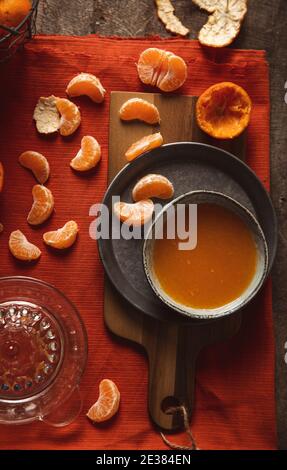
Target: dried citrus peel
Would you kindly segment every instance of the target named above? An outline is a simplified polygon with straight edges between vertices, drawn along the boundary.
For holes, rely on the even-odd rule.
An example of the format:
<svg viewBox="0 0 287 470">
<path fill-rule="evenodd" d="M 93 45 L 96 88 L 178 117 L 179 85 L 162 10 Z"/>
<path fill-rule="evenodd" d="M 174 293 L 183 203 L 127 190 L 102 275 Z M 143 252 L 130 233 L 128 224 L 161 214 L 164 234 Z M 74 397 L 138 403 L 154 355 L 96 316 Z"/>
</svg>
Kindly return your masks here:
<svg viewBox="0 0 287 470">
<path fill-rule="evenodd" d="M 247 0 L 192 0 L 196 5 L 210 13 L 211 13 L 206 24 L 200 30 L 198 38 L 201 44 L 211 47 L 224 47 L 232 43 L 239 33 L 241 25 L 247 11 Z"/>
<path fill-rule="evenodd" d="M 52 95 L 48 97 L 40 97 L 34 111 L 33 118 L 35 120 L 36 124 L 37 131 L 42 134 L 50 134 L 54 133 L 58 131 L 60 127 L 60 115 L 57 109 L 56 104 L 56 97 Z"/>
<path fill-rule="evenodd" d="M 174 12 L 174 8 L 170 0 L 155 0 L 157 8 L 157 13 L 159 18 L 163 23 L 168 31 L 178 35 L 185 36 L 189 33 L 189 29 L 184 26 L 179 19 L 175 16 Z"/>
</svg>

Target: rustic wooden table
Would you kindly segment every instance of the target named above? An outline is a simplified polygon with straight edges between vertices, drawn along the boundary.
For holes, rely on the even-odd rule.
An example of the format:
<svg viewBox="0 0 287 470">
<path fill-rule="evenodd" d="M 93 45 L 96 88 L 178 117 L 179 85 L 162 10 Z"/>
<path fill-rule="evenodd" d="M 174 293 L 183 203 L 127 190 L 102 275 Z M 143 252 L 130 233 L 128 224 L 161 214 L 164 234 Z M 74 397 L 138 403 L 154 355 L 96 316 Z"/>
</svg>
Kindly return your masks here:
<svg viewBox="0 0 287 470">
<path fill-rule="evenodd" d="M 287 0 L 249 0 L 249 10 L 239 37 L 232 47 L 251 49 L 265 49 L 270 64 L 271 82 L 271 162 L 272 196 L 279 220 L 279 250 L 273 273 L 274 299 L 274 323 L 276 343 L 276 387 L 278 444 L 280 449 L 287 449 L 287 366 L 284 360 L 287 335 L 287 200 L 286 190 L 287 170 L 286 158 L 287 154 L 287 104 L 284 100 L 285 88 L 287 81 L 287 30 L 286 26 L 287 16 Z M 45 34 L 60 34 L 83 35 L 94 33 L 102 35 L 114 35 L 135 37 L 156 34 L 163 36 L 170 36 L 157 18 L 153 0 L 40 0 L 37 24 L 37 32 Z M 206 14 L 195 7 L 190 0 L 173 0 L 178 16 L 191 30 L 190 38 L 196 38 L 197 32 L 206 20 Z M 253 377 L 256 381 L 256 370 Z"/>
</svg>

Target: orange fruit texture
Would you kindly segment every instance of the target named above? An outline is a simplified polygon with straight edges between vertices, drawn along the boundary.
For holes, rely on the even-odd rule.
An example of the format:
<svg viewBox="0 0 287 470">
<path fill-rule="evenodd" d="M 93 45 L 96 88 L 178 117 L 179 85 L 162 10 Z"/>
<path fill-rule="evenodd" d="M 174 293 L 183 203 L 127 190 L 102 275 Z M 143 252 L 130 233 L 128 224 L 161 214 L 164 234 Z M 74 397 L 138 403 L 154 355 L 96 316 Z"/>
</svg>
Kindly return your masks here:
<svg viewBox="0 0 287 470">
<path fill-rule="evenodd" d="M 2 192 L 4 184 L 4 168 L 2 163 L 0 161 L 0 193 Z"/>
<path fill-rule="evenodd" d="M 76 156 L 74 157 L 70 163 L 70 165 L 74 170 L 82 172 L 87 171 L 93 168 L 97 165 L 100 160 L 101 156 L 101 148 L 99 144 L 95 138 L 91 136 L 84 136 L 81 141 L 81 148 L 78 152 Z"/>
<path fill-rule="evenodd" d="M 30 0 L 0 0 L 0 24 L 10 27 L 14 27 L 18 26 L 21 22 L 28 14 L 30 10 L 32 5 Z"/>
<path fill-rule="evenodd" d="M 11 233 L 9 239 L 9 248 L 13 256 L 18 259 L 22 261 L 31 261 L 39 259 L 41 255 L 41 250 L 36 246 L 28 241 L 24 234 L 20 230 L 16 230 Z"/>
<path fill-rule="evenodd" d="M 140 98 L 131 98 L 124 103 L 121 107 L 119 111 L 119 115 L 122 120 L 127 121 L 134 120 L 138 120 L 143 121 L 149 124 L 158 124 L 160 121 L 160 116 L 157 107 L 153 104 L 147 101 Z"/>
<path fill-rule="evenodd" d="M 91 74 L 87 73 L 80 73 L 72 79 L 69 83 L 67 87 L 66 92 L 69 97 L 77 97 L 82 95 L 86 95 L 93 101 L 97 103 L 101 103 L 104 99 L 106 90 L 105 90 L 100 81 L 97 77 Z"/>
<path fill-rule="evenodd" d="M 161 91 L 170 92 L 174 91 L 183 85 L 187 77 L 187 67 L 185 61 L 180 57 L 170 52 L 156 48 L 148 48 L 141 53 L 137 64 L 138 75 L 141 81 L 145 84 L 158 87 Z"/>
<path fill-rule="evenodd" d="M 213 85 L 201 94 L 196 103 L 196 116 L 197 122 L 200 128 L 209 135 L 218 139 L 232 139 L 240 135 L 249 124 L 252 106 L 251 99 L 245 90 L 237 84 L 230 82 L 223 82 Z"/>
<path fill-rule="evenodd" d="M 37 152 L 33 151 L 24 151 L 19 157 L 19 163 L 24 167 L 31 170 L 34 175 L 36 179 L 39 183 L 44 184 L 48 180 L 50 173 L 50 169 L 48 161 L 43 155 Z"/>
<path fill-rule="evenodd" d="M 35 185 L 32 190 L 33 204 L 27 218 L 28 223 L 32 225 L 37 225 L 41 224 L 47 220 L 53 212 L 54 206 L 54 199 L 52 194 L 50 190 L 44 186 L 40 185 Z"/>
<path fill-rule="evenodd" d="M 70 247 L 75 243 L 79 229 L 78 228 L 78 224 L 74 221 L 68 221 L 63 227 L 58 229 L 58 230 L 47 232 L 43 235 L 43 240 L 47 245 L 57 249 L 66 249 Z"/>
<path fill-rule="evenodd" d="M 149 174 L 140 179 L 133 188 L 132 195 L 135 202 L 150 198 L 155 197 L 162 199 L 168 199 L 172 197 L 174 193 L 174 188 L 172 183 L 165 176 L 157 174 Z"/>
<path fill-rule="evenodd" d="M 134 203 L 116 202 L 113 207 L 114 213 L 120 221 L 132 226 L 140 226 L 146 223 L 151 220 L 154 209 L 154 203 L 149 199 L 145 200 L 142 200 L 138 202 Z"/>
<path fill-rule="evenodd" d="M 67 99 L 63 98 L 56 98 L 56 105 L 57 109 L 61 116 L 60 122 L 60 126 L 59 131 L 62 136 L 68 136 L 74 133 L 80 125 L 81 121 L 81 115 L 78 107 L 73 103 Z"/>
<path fill-rule="evenodd" d="M 113 381 L 108 379 L 105 379 L 100 382 L 99 389 L 99 397 L 95 404 L 88 410 L 87 417 L 93 422 L 101 422 L 106 421 L 113 417 L 117 412 L 119 408 L 120 400 L 120 393 L 116 385 Z"/>
<path fill-rule="evenodd" d="M 155 133 L 150 135 L 145 136 L 132 144 L 128 149 L 125 154 L 125 158 L 126 158 L 128 162 L 133 160 L 143 153 L 149 150 L 151 150 L 162 145 L 163 141 L 163 136 L 159 133 Z"/>
</svg>

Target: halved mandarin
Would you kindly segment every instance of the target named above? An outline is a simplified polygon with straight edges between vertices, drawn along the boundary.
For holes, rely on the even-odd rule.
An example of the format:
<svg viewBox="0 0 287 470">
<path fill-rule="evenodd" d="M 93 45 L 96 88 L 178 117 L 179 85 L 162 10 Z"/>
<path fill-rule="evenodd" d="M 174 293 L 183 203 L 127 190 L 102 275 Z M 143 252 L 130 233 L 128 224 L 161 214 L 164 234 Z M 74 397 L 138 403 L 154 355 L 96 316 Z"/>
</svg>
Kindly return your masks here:
<svg viewBox="0 0 287 470">
<path fill-rule="evenodd" d="M 116 202 L 113 207 L 114 213 L 118 219 L 122 222 L 132 226 L 140 226 L 150 221 L 152 217 L 154 209 L 154 203 L 149 199 L 145 200 L 142 200 L 138 202 L 134 203 Z"/>
<path fill-rule="evenodd" d="M 174 188 L 172 183 L 165 176 L 158 174 L 148 174 L 142 178 L 138 181 L 133 189 L 132 194 L 134 201 L 140 201 L 144 199 L 148 199 L 154 197 L 162 199 L 168 199 L 172 197 L 174 193 Z"/>
<path fill-rule="evenodd" d="M 2 163 L 0 161 L 0 192 L 2 192 L 4 184 L 4 168 Z"/>
<path fill-rule="evenodd" d="M 48 161 L 42 154 L 35 151 L 24 151 L 19 157 L 19 163 L 24 167 L 32 171 L 36 179 L 39 183 L 44 184 L 48 180 L 50 173 L 50 169 Z"/>
<path fill-rule="evenodd" d="M 81 148 L 78 152 L 76 156 L 74 157 L 70 163 L 70 165 L 74 170 L 82 172 L 90 170 L 97 165 L 101 158 L 101 148 L 99 144 L 95 138 L 91 136 L 84 136 L 81 141 Z"/>
<path fill-rule="evenodd" d="M 56 105 L 57 109 L 61 116 L 60 123 L 59 131 L 62 136 L 68 136 L 74 133 L 80 125 L 81 121 L 81 115 L 78 107 L 74 103 L 67 99 L 63 98 L 56 98 Z"/>
<path fill-rule="evenodd" d="M 162 145 L 163 141 L 163 136 L 159 133 L 155 133 L 150 135 L 145 136 L 132 144 L 128 149 L 125 154 L 125 156 L 128 161 L 132 161 L 133 160 L 143 153 L 149 150 L 151 150 Z"/>
<path fill-rule="evenodd" d="M 70 247 L 75 243 L 77 236 L 79 230 L 78 225 L 75 221 L 71 220 L 71 221 L 67 222 L 63 227 L 58 229 L 58 230 L 47 232 L 43 235 L 43 240 L 47 245 L 57 249 L 66 249 Z"/>
<path fill-rule="evenodd" d="M 93 422 L 103 422 L 108 420 L 114 416 L 119 409 L 120 399 L 120 393 L 115 383 L 109 379 L 105 379 L 100 382 L 99 389 L 99 397 L 95 404 L 88 410 L 87 417 Z"/>
<path fill-rule="evenodd" d="M 29 242 L 25 236 L 20 230 L 16 230 L 11 233 L 9 239 L 9 248 L 13 256 L 18 259 L 22 261 L 31 261 L 39 259 L 41 255 L 41 250 L 35 245 Z"/>
<path fill-rule="evenodd" d="M 72 79 L 69 83 L 67 87 L 66 92 L 70 97 L 77 97 L 82 95 L 86 95 L 93 101 L 97 103 L 101 103 L 104 99 L 106 90 L 105 90 L 100 81 L 96 76 L 88 73 L 80 73 Z"/>
<path fill-rule="evenodd" d="M 187 67 L 185 61 L 180 57 L 168 51 L 156 48 L 149 48 L 141 52 L 137 66 L 138 74 L 140 79 L 143 83 L 148 85 L 157 86 L 160 90 L 168 92 L 174 91 L 183 85 L 187 77 Z"/>
<path fill-rule="evenodd" d="M 160 116 L 157 107 L 153 104 L 143 99 L 139 98 L 131 98 L 124 103 L 121 107 L 119 111 L 119 115 L 121 119 L 125 121 L 138 120 L 143 121 L 149 124 L 158 124 L 160 121 Z"/>
<path fill-rule="evenodd" d="M 28 223 L 32 225 L 37 225 L 41 224 L 47 220 L 53 212 L 54 206 L 54 199 L 52 193 L 49 189 L 44 186 L 40 185 L 35 185 L 32 190 L 33 204 L 27 218 Z"/>
<path fill-rule="evenodd" d="M 196 106 L 196 116 L 199 127 L 205 132 L 211 136 L 218 139 L 232 139 L 240 135 L 249 124 L 252 105 L 251 99 L 245 90 L 240 86 L 231 82 L 222 82 L 214 85 L 209 88 L 198 98 Z"/>
</svg>

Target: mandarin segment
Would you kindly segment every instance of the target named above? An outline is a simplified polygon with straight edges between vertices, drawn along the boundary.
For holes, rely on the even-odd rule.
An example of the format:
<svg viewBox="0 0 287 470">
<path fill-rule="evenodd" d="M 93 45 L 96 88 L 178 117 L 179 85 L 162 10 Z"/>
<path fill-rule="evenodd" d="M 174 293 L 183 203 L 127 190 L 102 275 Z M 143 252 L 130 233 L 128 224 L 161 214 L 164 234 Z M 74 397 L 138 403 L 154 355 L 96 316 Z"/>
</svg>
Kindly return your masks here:
<svg viewBox="0 0 287 470">
<path fill-rule="evenodd" d="M 43 239 L 46 244 L 56 249 L 66 249 L 72 246 L 75 242 L 79 231 L 78 224 L 73 220 L 68 222 L 62 227 L 57 230 L 53 231 L 47 232 L 43 235 Z"/>
<path fill-rule="evenodd" d="M 109 379 L 105 379 L 100 382 L 99 389 L 99 397 L 95 404 L 88 410 L 87 416 L 92 422 L 97 423 L 106 421 L 113 417 L 117 412 L 119 408 L 120 400 L 120 393 L 115 383 Z"/>
<path fill-rule="evenodd" d="M 185 61 L 180 57 L 168 51 L 156 48 L 148 48 L 141 53 L 138 60 L 137 67 L 139 78 L 144 84 L 156 86 L 161 90 L 167 92 L 175 91 L 176 90 L 183 85 L 187 77 L 187 67 Z"/>
<path fill-rule="evenodd" d="M 81 172 L 87 171 L 93 169 L 97 165 L 101 158 L 101 148 L 99 144 L 95 138 L 91 136 L 83 136 L 81 143 L 81 148 L 76 155 L 69 164 L 75 170 Z"/>
<path fill-rule="evenodd" d="M 35 185 L 32 190 L 33 204 L 27 218 L 28 223 L 32 225 L 37 225 L 41 224 L 47 220 L 53 212 L 54 206 L 54 199 L 52 193 L 49 189 L 44 186 L 40 185 Z"/>
<path fill-rule="evenodd" d="M 205 92 L 201 94 L 197 101 L 196 108 L 196 117 L 199 127 L 205 132 L 211 136 L 218 139 L 232 139 L 240 135 L 249 124 L 252 106 L 251 99 L 245 90 L 238 85 L 231 82 L 221 82 L 210 87 Z"/>
<path fill-rule="evenodd" d="M 143 99 L 139 98 L 131 98 L 124 103 L 121 107 L 119 111 L 119 115 L 121 119 L 125 121 L 138 120 L 145 122 L 149 124 L 158 124 L 160 121 L 160 116 L 157 107 L 153 104 Z"/>
<path fill-rule="evenodd" d="M 4 184 L 4 168 L 2 162 L 0 162 L 0 193 L 2 192 Z"/>
<path fill-rule="evenodd" d="M 86 95 L 93 101 L 97 103 L 101 103 L 104 99 L 106 90 L 105 90 L 100 81 L 97 77 L 91 74 L 87 73 L 80 73 L 71 80 L 68 85 L 66 91 L 67 95 L 71 97 L 77 97 L 82 95 Z"/>
<path fill-rule="evenodd" d="M 32 171 L 36 179 L 39 183 L 44 184 L 48 180 L 50 173 L 50 169 L 48 161 L 42 154 L 35 151 L 24 151 L 19 157 L 19 163 L 24 167 Z"/>
<path fill-rule="evenodd" d="M 117 218 L 122 222 L 132 226 L 139 226 L 143 225 L 151 220 L 154 210 L 154 206 L 153 202 L 149 199 L 145 200 L 142 200 L 136 203 L 116 202 L 113 207 L 114 213 Z"/>
<path fill-rule="evenodd" d="M 44 134 L 46 135 L 54 133 L 58 131 L 60 127 L 60 115 L 58 111 L 56 106 L 56 102 L 57 98 L 53 95 L 47 97 L 40 97 L 38 101 L 34 110 L 33 118 L 35 121 L 37 130 L 40 134 Z"/>
<path fill-rule="evenodd" d="M 143 153 L 147 151 L 151 150 L 162 145 L 163 141 L 163 136 L 159 133 L 155 133 L 150 135 L 145 136 L 132 144 L 128 149 L 125 154 L 125 158 L 126 158 L 128 162 L 133 160 Z"/>
<path fill-rule="evenodd" d="M 19 260 L 24 261 L 33 261 L 38 259 L 41 255 L 41 250 L 36 246 L 28 241 L 24 234 L 20 230 L 16 230 L 11 233 L 9 239 L 9 249 L 13 256 Z"/>
<path fill-rule="evenodd" d="M 56 105 L 57 109 L 61 116 L 60 120 L 60 124 L 59 131 L 62 136 L 68 136 L 72 134 L 77 130 L 80 125 L 81 121 L 81 116 L 79 108 L 75 104 L 69 100 L 64 98 L 56 98 Z"/>
<path fill-rule="evenodd" d="M 172 183 L 165 176 L 158 174 L 149 174 L 140 179 L 136 184 L 133 189 L 132 194 L 133 200 L 137 202 L 142 200 L 151 198 L 156 197 L 162 199 L 168 199 L 172 197 L 174 193 L 174 188 Z"/>
</svg>

